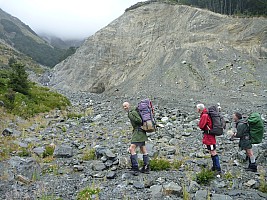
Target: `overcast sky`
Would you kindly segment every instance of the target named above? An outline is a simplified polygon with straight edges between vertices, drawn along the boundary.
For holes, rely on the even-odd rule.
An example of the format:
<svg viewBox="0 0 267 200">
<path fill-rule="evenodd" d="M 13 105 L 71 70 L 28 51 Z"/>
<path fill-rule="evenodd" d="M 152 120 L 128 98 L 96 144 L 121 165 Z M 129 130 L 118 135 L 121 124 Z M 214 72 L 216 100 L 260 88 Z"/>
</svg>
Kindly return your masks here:
<svg viewBox="0 0 267 200">
<path fill-rule="evenodd" d="M 138 2 L 144 1 L 146 0 L 0 0 L 0 8 L 6 12 L 20 19 L 24 23 L 30 26 L 31 29 L 38 33 L 46 33 L 55 35 L 64 39 L 83 39 L 93 34 L 123 14 L 125 9 Z"/>
</svg>

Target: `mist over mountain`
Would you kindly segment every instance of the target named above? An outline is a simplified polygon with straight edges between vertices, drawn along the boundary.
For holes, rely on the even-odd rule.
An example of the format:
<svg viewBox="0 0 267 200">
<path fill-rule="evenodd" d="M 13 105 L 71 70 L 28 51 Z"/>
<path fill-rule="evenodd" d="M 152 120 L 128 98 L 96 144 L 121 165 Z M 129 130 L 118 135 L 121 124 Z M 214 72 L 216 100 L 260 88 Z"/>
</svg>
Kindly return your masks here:
<svg viewBox="0 0 267 200">
<path fill-rule="evenodd" d="M 76 39 L 75 41 L 75 39 L 71 40 L 72 39 L 64 40 L 56 36 L 51 35 L 44 33 L 39 33 L 38 35 L 41 37 L 47 42 L 51 45 L 55 47 L 57 47 L 63 49 L 67 49 L 71 47 L 75 47 L 76 48 L 80 46 L 81 46 L 81 44 L 85 41 L 81 39 L 80 40 Z"/>
<path fill-rule="evenodd" d="M 62 45 L 54 46 L 36 34 L 30 27 L 26 25 L 17 18 L 7 13 L 0 9 L 0 38 L 2 42 L 10 47 L 15 50 L 31 58 L 39 64 L 47 66 L 52 67 L 69 56 L 69 52 L 67 52 L 67 47 L 71 44 L 70 42 L 64 43 L 64 49 Z M 2 48 L 1 51 L 5 51 Z M 79 43 L 75 44 L 78 45 Z M 72 42 L 73 45 L 73 41 Z"/>
</svg>

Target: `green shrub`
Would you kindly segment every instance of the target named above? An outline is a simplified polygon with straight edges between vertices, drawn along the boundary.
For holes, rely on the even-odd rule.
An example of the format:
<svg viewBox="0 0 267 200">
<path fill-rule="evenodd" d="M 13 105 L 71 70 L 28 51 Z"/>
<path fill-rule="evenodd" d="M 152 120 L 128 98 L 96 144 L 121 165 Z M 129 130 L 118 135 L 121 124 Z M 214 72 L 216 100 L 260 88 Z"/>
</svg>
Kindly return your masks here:
<svg viewBox="0 0 267 200">
<path fill-rule="evenodd" d="M 69 100 L 61 94 L 54 92 L 50 91 L 50 89 L 43 87 L 37 86 L 36 83 L 30 82 L 28 79 L 28 75 L 25 70 L 25 65 L 18 63 L 14 60 L 10 59 L 9 62 L 10 68 L 5 70 L 0 70 L 0 101 L 3 101 L 5 106 L 10 113 L 26 118 L 34 116 L 37 114 L 47 112 L 54 109 L 63 109 L 71 104 Z"/>
<path fill-rule="evenodd" d="M 167 170 L 171 168 L 171 164 L 170 161 L 166 160 L 168 159 L 158 158 L 153 158 L 155 159 L 151 159 L 150 162 L 150 167 L 152 171 L 158 171 Z"/>
<path fill-rule="evenodd" d="M 21 148 L 21 151 L 18 152 L 18 156 L 23 157 L 27 157 L 31 155 L 30 151 L 26 148 Z"/>
<path fill-rule="evenodd" d="M 191 199 L 190 196 L 189 192 L 186 190 L 186 187 L 184 183 L 182 187 L 183 189 L 183 200 L 190 200 Z"/>
<path fill-rule="evenodd" d="M 44 174 L 49 173 L 49 174 L 52 173 L 55 175 L 58 175 L 59 174 L 58 169 L 59 171 L 59 166 L 56 164 L 52 164 L 47 167 L 48 168 L 43 169 L 42 173 Z"/>
<path fill-rule="evenodd" d="M 12 70 L 9 79 L 10 79 L 9 86 L 12 90 L 20 93 L 25 95 L 29 94 L 29 86 L 28 75 L 25 70 L 25 66 L 22 64 L 14 62 L 15 63 L 12 63 L 10 67 L 11 67 Z"/>
<path fill-rule="evenodd" d="M 67 114 L 67 118 L 71 119 L 74 118 L 81 118 L 82 116 L 82 114 L 73 112 Z"/>
<path fill-rule="evenodd" d="M 259 190 L 264 193 L 267 193 L 267 184 L 265 178 L 264 173 L 261 173 L 260 176 L 260 181 Z"/>
<path fill-rule="evenodd" d="M 7 136 L 3 137 L 0 137 L 0 161 L 2 161 L 8 159 L 10 156 L 10 154 L 18 149 L 19 149 L 19 148 L 18 144 L 14 143 L 15 139 L 13 136 Z"/>
<path fill-rule="evenodd" d="M 45 151 L 43 153 L 43 158 L 50 156 L 52 156 L 54 152 L 54 148 L 55 150 L 54 146 L 51 146 L 49 145 L 45 147 Z"/>
<path fill-rule="evenodd" d="M 179 169 L 183 163 L 183 161 L 179 160 L 174 160 L 172 164 L 171 164 L 173 169 Z"/>
<path fill-rule="evenodd" d="M 70 105 L 70 101 L 67 98 L 60 94 L 55 92 L 50 91 L 48 88 L 37 86 L 33 83 L 30 83 L 29 95 L 26 95 L 18 92 L 14 93 L 12 89 L 7 89 L 4 91 L 0 93 L 0 100 L 4 101 L 6 107 L 10 113 L 26 118 L 34 116 L 39 113 L 43 113 L 57 108 L 58 109 L 64 109 L 65 107 Z"/>
<path fill-rule="evenodd" d="M 202 168 L 201 172 L 197 173 L 196 176 L 196 182 L 200 184 L 208 184 L 213 178 L 214 180 L 214 172 L 208 169 L 204 168 Z"/>
<path fill-rule="evenodd" d="M 87 187 L 82 190 L 78 193 L 77 200 L 91 200 L 93 195 L 98 195 L 100 193 L 100 189 L 93 186 L 91 187 Z"/>
<path fill-rule="evenodd" d="M 43 195 L 38 199 L 41 200 L 61 200 L 63 199 L 59 197 L 55 197 L 54 195 Z"/>
<path fill-rule="evenodd" d="M 224 175 L 224 177 L 225 179 L 230 180 L 234 178 L 234 177 L 231 172 L 226 172 Z"/>
<path fill-rule="evenodd" d="M 91 160 L 95 160 L 96 158 L 95 149 L 93 148 L 91 149 L 87 149 L 83 152 L 82 159 L 82 160 L 86 161 Z"/>
</svg>

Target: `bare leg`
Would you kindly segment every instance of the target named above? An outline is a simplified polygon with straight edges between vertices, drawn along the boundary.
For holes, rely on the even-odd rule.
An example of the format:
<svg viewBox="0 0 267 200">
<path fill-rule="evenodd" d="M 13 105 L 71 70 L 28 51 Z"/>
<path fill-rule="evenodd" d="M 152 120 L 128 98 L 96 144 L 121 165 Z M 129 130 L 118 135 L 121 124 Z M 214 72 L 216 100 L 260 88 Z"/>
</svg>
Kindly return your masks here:
<svg viewBox="0 0 267 200">
<path fill-rule="evenodd" d="M 147 151 L 146 146 L 141 146 L 140 149 L 143 155 L 147 155 L 148 154 Z"/>
<path fill-rule="evenodd" d="M 129 150 L 131 154 L 132 155 L 136 154 L 136 145 L 135 144 L 131 144 L 129 148 Z"/>
</svg>

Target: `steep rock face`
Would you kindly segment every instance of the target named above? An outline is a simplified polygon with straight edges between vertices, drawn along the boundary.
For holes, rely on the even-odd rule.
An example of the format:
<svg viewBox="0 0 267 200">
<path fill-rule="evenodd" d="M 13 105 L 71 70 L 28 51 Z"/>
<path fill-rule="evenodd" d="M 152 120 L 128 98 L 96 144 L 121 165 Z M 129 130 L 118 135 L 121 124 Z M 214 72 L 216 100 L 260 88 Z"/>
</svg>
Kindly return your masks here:
<svg viewBox="0 0 267 200">
<path fill-rule="evenodd" d="M 246 86 L 246 90 L 251 92 L 255 90 L 259 91 L 266 86 L 264 79 L 266 72 L 265 68 L 267 53 L 267 19 L 261 18 L 234 18 L 199 9 L 186 6 L 157 3 L 151 3 L 126 12 L 120 17 L 87 39 L 74 55 L 55 66 L 49 85 L 56 88 L 100 93 L 104 92 L 125 94 L 144 93 L 151 95 L 161 94 L 166 96 L 185 91 L 204 91 L 207 87 L 209 91 L 214 88 L 224 91 L 240 86 Z"/>
</svg>

